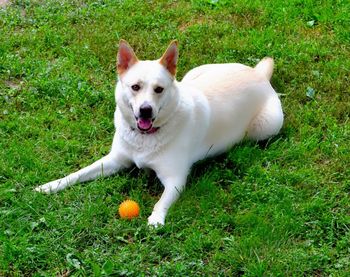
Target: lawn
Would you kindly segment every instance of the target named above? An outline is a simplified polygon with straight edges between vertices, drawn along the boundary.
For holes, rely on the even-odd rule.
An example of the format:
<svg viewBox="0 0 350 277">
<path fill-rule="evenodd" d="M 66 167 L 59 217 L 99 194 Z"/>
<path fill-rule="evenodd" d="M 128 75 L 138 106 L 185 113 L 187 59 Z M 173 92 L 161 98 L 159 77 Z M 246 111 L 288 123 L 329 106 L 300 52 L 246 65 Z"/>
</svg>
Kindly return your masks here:
<svg viewBox="0 0 350 277">
<path fill-rule="evenodd" d="M 0 9 L 0 276 L 150 276 L 350 276 L 350 146 L 350 74 L 350 1 L 322 1 L 301 0 L 249 1 L 209 0 L 175 1 L 43 1 L 15 0 Z M 280 134 L 263 144 L 244 141 L 222 156 L 200 162 L 193 167 L 186 189 L 169 213 L 165 227 L 154 229 L 147 227 L 147 219 L 163 188 L 154 176 L 136 168 L 111 177 L 76 186 L 53 195 L 44 195 L 32 191 L 34 187 L 65 175 L 91 163 L 109 152 L 114 130 L 113 123 L 116 52 L 120 38 L 126 39 L 141 59 L 158 59 L 172 39 L 178 39 L 180 47 L 178 80 L 193 67 L 207 63 L 237 62 L 252 65 L 265 56 L 274 57 L 276 67 L 271 83 L 280 95 L 285 115 L 285 124 Z M 117 214 L 119 204 L 128 197 L 137 200 L 141 207 L 141 216 L 133 221 L 121 220 Z"/>
</svg>

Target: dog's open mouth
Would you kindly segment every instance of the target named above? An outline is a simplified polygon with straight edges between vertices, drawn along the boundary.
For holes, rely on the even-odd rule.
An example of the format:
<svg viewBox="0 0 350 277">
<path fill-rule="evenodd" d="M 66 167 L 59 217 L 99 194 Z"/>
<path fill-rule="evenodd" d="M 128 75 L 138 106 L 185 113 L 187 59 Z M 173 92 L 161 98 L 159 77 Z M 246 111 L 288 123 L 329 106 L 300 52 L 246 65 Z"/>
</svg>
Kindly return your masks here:
<svg viewBox="0 0 350 277">
<path fill-rule="evenodd" d="M 159 128 L 160 127 L 154 127 L 153 124 L 153 120 L 149 118 L 149 119 L 148 119 L 141 118 L 137 119 L 137 126 L 139 130 L 142 134 L 151 134 L 156 132 Z"/>
<path fill-rule="evenodd" d="M 147 119 L 143 118 L 139 118 L 137 121 L 137 127 L 142 131 L 148 131 L 152 128 L 153 124 L 152 119 L 148 118 Z"/>
</svg>

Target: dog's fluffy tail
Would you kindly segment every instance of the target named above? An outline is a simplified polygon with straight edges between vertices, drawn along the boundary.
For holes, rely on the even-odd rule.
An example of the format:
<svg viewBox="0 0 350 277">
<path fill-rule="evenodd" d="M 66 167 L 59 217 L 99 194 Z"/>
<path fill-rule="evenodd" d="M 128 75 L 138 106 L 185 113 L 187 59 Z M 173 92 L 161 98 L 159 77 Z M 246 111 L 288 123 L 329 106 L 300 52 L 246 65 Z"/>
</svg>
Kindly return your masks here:
<svg viewBox="0 0 350 277">
<path fill-rule="evenodd" d="M 273 72 L 274 63 L 273 59 L 269 57 L 266 57 L 260 61 L 255 67 L 255 70 L 264 76 L 269 80 L 270 80 Z"/>
</svg>

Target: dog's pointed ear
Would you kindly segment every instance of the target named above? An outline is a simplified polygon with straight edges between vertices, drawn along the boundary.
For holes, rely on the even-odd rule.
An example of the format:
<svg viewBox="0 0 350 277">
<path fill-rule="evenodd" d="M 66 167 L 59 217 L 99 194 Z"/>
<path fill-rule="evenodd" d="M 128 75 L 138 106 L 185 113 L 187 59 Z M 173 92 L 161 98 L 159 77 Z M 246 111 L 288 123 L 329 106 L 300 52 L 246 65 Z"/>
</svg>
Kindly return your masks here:
<svg viewBox="0 0 350 277">
<path fill-rule="evenodd" d="M 176 74 L 176 69 L 178 58 L 178 44 L 177 40 L 173 40 L 169 45 L 167 49 L 163 55 L 160 60 L 160 64 L 162 64 L 174 77 Z"/>
<path fill-rule="evenodd" d="M 119 75 L 121 75 L 127 71 L 131 66 L 138 62 L 138 59 L 135 54 L 133 50 L 126 40 L 121 39 L 119 43 L 119 48 L 117 58 L 117 71 Z"/>
</svg>

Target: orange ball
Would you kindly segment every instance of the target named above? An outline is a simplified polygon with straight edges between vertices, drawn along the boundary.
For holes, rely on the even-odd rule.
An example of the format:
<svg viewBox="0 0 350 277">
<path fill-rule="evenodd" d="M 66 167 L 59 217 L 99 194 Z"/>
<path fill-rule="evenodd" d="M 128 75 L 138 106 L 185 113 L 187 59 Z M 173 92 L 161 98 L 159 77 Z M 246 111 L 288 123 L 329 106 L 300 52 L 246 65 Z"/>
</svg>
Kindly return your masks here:
<svg viewBox="0 0 350 277">
<path fill-rule="evenodd" d="M 132 200 L 127 200 L 123 202 L 122 202 L 119 207 L 119 214 L 121 218 L 130 219 L 134 218 L 138 216 L 139 216 L 140 209 L 138 203 Z"/>
</svg>

